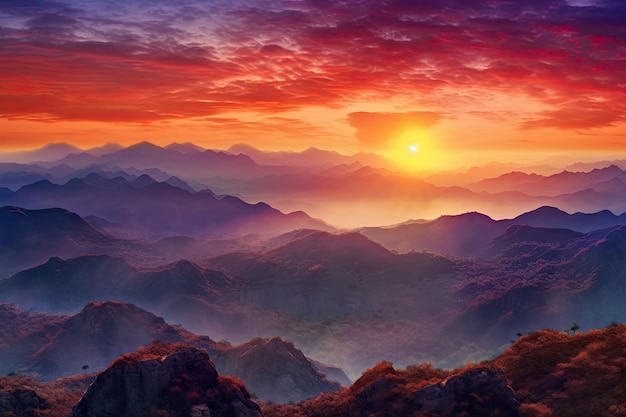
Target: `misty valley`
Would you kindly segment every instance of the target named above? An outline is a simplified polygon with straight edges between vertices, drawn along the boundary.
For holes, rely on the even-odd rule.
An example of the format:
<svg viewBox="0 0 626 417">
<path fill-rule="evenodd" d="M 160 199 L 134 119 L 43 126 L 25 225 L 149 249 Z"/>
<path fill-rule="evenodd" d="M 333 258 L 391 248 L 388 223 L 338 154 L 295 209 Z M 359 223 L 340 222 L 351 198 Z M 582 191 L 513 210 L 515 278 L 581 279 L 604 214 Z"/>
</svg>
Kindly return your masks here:
<svg viewBox="0 0 626 417">
<path fill-rule="evenodd" d="M 0 414 L 8 416 L 203 416 L 520 415 L 524 416 L 621 415 L 626 408 L 624 393 L 626 322 L 624 275 L 626 271 L 626 161 L 616 160 L 572 167 L 545 167 L 542 175 L 520 166 L 495 166 L 418 178 L 391 170 L 379 159 L 364 165 L 354 157 L 313 149 L 300 153 L 266 153 L 244 145 L 227 151 L 206 150 L 191 144 L 156 145 L 143 143 L 127 147 L 113 146 L 84 151 L 59 143 L 38 150 L 5 155 L 0 167 L 0 377 Z M 464 209 L 432 217 L 432 212 L 447 207 Z M 414 214 L 397 221 L 404 211 Z"/>
</svg>

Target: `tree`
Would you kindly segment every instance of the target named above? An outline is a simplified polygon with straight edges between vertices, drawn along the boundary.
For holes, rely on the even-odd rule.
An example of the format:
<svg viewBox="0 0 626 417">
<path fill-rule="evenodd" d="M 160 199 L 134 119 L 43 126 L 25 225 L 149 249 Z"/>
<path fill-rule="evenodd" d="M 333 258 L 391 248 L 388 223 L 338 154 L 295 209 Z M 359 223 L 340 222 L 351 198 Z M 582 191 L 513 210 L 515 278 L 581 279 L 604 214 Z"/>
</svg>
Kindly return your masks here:
<svg viewBox="0 0 626 417">
<path fill-rule="evenodd" d="M 573 324 L 570 328 L 570 329 L 573 333 L 573 334 L 577 333 L 575 332 L 580 329 L 580 326 L 575 323 L 573 323 Z"/>
<path fill-rule="evenodd" d="M 89 365 L 86 364 L 82 366 L 82 368 L 84 372 L 85 375 L 87 371 L 88 368 L 89 370 Z"/>
</svg>

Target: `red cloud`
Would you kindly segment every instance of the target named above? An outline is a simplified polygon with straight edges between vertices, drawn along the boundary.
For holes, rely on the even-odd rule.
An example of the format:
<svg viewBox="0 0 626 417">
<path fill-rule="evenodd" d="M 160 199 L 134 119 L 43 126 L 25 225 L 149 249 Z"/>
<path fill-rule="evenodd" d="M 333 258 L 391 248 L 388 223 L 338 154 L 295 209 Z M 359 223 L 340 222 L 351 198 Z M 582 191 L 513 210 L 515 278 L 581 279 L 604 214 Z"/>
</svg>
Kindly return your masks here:
<svg viewBox="0 0 626 417">
<path fill-rule="evenodd" d="M 17 3 L 4 9 L 0 42 L 1 113 L 5 117 L 50 120 L 152 121 L 162 119 L 203 117 L 233 111 L 250 111 L 271 114 L 313 106 L 337 108 L 363 100 L 397 100 L 414 104 L 418 97 L 428 97 L 431 104 L 444 101 L 435 99 L 443 90 L 472 91 L 478 107 L 485 92 L 523 95 L 542 102 L 549 110 L 522 123 L 524 128 L 593 128 L 624 123 L 623 91 L 626 86 L 626 9 L 621 2 L 604 1 L 584 8 L 574 7 L 561 0 L 497 1 L 458 0 L 333 2 L 318 0 L 285 3 L 278 1 L 262 2 L 255 8 L 236 1 L 219 7 L 195 0 L 182 7 L 142 10 L 120 0 L 120 14 L 114 14 L 94 2 L 87 11 L 42 1 L 27 9 Z M 386 135 L 383 128 L 372 127 L 355 115 L 349 117 L 362 144 L 375 145 Z M 449 102 L 430 109 L 437 113 L 467 112 L 464 102 Z M 400 123 L 394 116 L 380 115 L 380 125 Z M 595 97 L 592 105 L 573 104 L 585 97 Z M 433 116 L 426 125 L 440 120 Z M 468 109 L 479 113 L 486 108 Z"/>
<path fill-rule="evenodd" d="M 620 102 L 609 105 L 606 103 L 599 103 L 591 101 L 579 101 L 566 105 L 561 109 L 550 111 L 546 111 L 537 118 L 528 120 L 520 126 L 525 129 L 550 128 L 566 129 L 570 130 L 589 129 L 606 126 L 612 126 L 626 121 L 626 106 Z"/>
</svg>

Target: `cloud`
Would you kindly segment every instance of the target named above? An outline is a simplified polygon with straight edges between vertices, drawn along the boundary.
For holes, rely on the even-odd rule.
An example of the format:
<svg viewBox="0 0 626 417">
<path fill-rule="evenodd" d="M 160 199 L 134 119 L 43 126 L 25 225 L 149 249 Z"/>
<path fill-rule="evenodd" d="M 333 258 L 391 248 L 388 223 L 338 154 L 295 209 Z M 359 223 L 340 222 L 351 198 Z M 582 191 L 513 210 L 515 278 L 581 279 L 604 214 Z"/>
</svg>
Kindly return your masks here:
<svg viewBox="0 0 626 417">
<path fill-rule="evenodd" d="M 555 128 L 568 129 L 577 123 L 593 129 L 625 122 L 614 106 L 622 97 L 626 82 L 626 6 L 618 0 L 596 1 L 580 8 L 562 0 L 464 0 L 410 0 L 334 2 L 324 0 L 290 1 L 185 1 L 183 5 L 161 2 L 138 4 L 113 0 L 106 2 L 51 1 L 3 2 L 0 44 L 0 94 L 8 100 L 0 106 L 4 117 L 45 120 L 150 121 L 211 116 L 232 112 L 252 112 L 269 116 L 309 108 L 341 109 L 359 102 L 391 102 L 395 105 L 413 105 L 427 99 L 429 113 L 374 113 L 364 120 L 355 113 L 348 118 L 362 144 L 374 147 L 390 134 L 383 127 L 407 123 L 406 116 L 422 127 L 438 122 L 438 114 L 467 114 L 469 102 L 445 99 L 452 93 L 472 99 L 470 111 L 487 115 L 494 111 L 517 112 L 521 109 L 492 109 L 489 98 L 492 93 L 520 96 L 547 110 L 543 114 L 525 113 L 522 127 L 529 129 Z M 594 97 L 594 105 L 571 105 L 583 97 Z"/>
<path fill-rule="evenodd" d="M 357 129 L 355 135 L 360 144 L 366 148 L 375 149 L 383 148 L 404 132 L 414 129 L 426 129 L 433 126 L 442 119 L 441 115 L 431 112 L 426 112 L 412 111 L 414 112 L 394 113 L 356 112 L 348 114 L 348 121 L 352 127 Z"/>
<path fill-rule="evenodd" d="M 611 103 L 613 104 L 595 102 L 591 100 L 582 100 L 569 104 L 565 107 L 555 110 L 547 111 L 540 114 L 539 117 L 527 120 L 520 125 L 522 129 L 531 129 L 552 128 L 570 130 L 590 129 L 608 126 L 613 126 L 626 121 L 626 106 L 621 102 Z"/>
</svg>

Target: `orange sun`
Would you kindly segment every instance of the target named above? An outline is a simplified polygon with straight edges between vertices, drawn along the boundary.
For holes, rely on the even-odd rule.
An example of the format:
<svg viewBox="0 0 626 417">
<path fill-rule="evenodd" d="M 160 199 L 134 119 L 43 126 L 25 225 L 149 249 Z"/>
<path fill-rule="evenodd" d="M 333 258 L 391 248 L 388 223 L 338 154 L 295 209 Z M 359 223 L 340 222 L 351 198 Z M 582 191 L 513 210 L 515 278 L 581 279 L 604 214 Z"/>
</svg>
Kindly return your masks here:
<svg viewBox="0 0 626 417">
<path fill-rule="evenodd" d="M 435 168 L 440 168 L 441 162 L 440 153 L 436 145 L 428 133 L 420 129 L 408 129 L 400 133 L 389 143 L 385 155 L 394 161 L 400 170 L 411 172 L 427 170 Z"/>
</svg>

